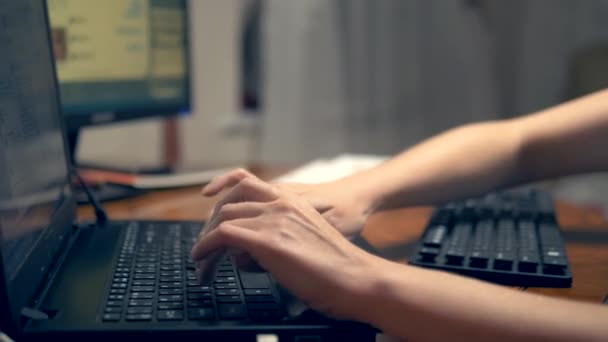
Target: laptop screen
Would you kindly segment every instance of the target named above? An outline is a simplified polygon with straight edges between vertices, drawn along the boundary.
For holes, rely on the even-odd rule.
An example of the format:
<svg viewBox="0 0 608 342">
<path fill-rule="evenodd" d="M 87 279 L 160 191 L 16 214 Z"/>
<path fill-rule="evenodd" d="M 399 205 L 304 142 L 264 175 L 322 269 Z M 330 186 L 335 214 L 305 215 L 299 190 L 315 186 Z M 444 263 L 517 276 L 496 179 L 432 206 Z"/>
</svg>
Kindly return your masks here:
<svg viewBox="0 0 608 342">
<path fill-rule="evenodd" d="M 0 138 L 0 235 L 2 267 L 11 302 L 32 294 L 51 262 L 67 232 L 58 232 L 51 228 L 70 197 L 66 157 L 58 104 L 53 64 L 48 35 L 44 1 L 34 0 L 19 1 L 9 0 L 0 0 Z"/>
</svg>

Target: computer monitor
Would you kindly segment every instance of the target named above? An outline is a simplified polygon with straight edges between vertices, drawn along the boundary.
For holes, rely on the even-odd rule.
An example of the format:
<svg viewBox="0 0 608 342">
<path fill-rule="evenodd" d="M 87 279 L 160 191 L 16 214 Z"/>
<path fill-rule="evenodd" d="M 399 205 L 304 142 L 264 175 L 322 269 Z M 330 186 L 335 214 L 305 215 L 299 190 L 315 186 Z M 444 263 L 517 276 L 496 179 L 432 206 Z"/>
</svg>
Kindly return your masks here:
<svg viewBox="0 0 608 342">
<path fill-rule="evenodd" d="M 48 9 L 63 112 L 65 116 L 71 153 L 74 160 L 79 129 L 85 126 L 104 124 L 120 121 L 155 116 L 173 115 L 189 111 L 189 83 L 187 19 L 187 5 L 185 0 L 47 0 Z"/>
</svg>

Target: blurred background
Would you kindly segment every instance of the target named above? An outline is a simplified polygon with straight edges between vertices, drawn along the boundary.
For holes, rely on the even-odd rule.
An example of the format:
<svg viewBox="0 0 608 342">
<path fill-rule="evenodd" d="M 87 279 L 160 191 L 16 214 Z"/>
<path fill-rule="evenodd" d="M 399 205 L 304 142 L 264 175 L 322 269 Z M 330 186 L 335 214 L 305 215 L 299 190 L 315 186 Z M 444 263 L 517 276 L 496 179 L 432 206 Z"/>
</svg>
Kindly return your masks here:
<svg viewBox="0 0 608 342">
<path fill-rule="evenodd" d="M 608 0 L 463 0 L 445 1 L 411 0 L 193 0 L 189 2 L 189 26 L 191 53 L 192 115 L 176 118 L 180 164 L 190 168 L 205 165 L 247 165 L 260 162 L 295 165 L 317 158 L 334 156 L 341 153 L 392 154 L 451 127 L 473 121 L 507 118 L 528 113 L 608 86 Z M 164 157 L 162 152 L 164 119 L 149 119 L 84 129 L 79 147 L 79 159 L 97 162 L 120 161 L 127 167 L 135 169 L 160 162 Z M 593 200 L 602 188 L 602 198 L 608 199 L 608 178 L 600 174 L 573 181 L 589 184 L 586 188 L 566 182 L 554 183 L 557 192 L 583 200 Z"/>
</svg>

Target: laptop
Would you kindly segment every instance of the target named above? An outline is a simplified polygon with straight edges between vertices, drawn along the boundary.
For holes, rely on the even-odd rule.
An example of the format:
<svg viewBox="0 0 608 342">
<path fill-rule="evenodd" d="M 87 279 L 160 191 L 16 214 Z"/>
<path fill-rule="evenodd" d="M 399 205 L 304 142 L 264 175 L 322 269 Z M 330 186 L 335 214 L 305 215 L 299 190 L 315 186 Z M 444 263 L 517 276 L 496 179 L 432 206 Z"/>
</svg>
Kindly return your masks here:
<svg viewBox="0 0 608 342">
<path fill-rule="evenodd" d="M 200 340 L 278 341 L 371 340 L 376 332 L 364 324 L 334 321 L 310 310 L 299 310 L 286 299 L 285 293 L 267 273 L 250 273 L 239 270 L 228 257 L 222 261 L 213 280 L 203 285 L 197 282 L 189 253 L 203 223 L 176 221 L 113 221 L 79 224 L 76 220 L 76 207 L 70 182 L 70 167 L 67 158 L 64 129 L 60 109 L 45 4 L 39 0 L 0 0 L 0 166 L 0 329 L 16 340 L 85 340 L 190 338 Z"/>
</svg>

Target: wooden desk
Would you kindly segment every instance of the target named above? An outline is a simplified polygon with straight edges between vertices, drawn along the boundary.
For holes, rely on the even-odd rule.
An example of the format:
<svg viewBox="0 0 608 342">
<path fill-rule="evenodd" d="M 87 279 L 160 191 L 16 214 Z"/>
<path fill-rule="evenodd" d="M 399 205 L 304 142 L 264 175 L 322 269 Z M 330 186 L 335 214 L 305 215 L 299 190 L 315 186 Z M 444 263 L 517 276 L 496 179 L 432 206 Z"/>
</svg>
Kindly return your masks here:
<svg viewBox="0 0 608 342">
<path fill-rule="evenodd" d="M 559 220 L 563 228 L 574 278 L 573 287 L 568 289 L 533 288 L 527 291 L 594 302 L 600 302 L 608 292 L 608 223 L 597 209 L 578 207 L 574 205 L 560 202 L 557 206 Z M 175 220 L 205 220 L 217 199 L 206 199 L 199 195 L 199 187 L 151 193 L 140 197 L 104 204 L 112 219 L 152 219 Z M 423 230 L 431 212 L 432 208 L 413 208 L 382 213 L 371 217 L 362 235 L 384 256 L 394 260 L 405 261 L 413 250 L 413 246 Z M 83 206 L 79 211 L 80 218 L 93 218 L 91 209 Z M 281 169 L 260 174 L 262 178 L 269 179 L 281 173 Z"/>
</svg>

